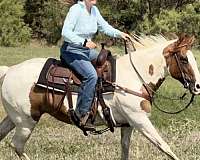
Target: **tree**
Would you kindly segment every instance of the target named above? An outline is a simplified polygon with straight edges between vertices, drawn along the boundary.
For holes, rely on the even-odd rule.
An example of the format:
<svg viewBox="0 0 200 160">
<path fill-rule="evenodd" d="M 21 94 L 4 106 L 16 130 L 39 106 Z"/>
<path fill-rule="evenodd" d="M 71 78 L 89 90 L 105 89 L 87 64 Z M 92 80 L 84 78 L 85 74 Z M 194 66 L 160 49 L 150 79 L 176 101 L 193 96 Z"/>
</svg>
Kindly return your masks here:
<svg viewBox="0 0 200 160">
<path fill-rule="evenodd" d="M 27 44 L 25 43 L 29 42 L 30 36 L 31 29 L 25 24 L 22 18 L 24 16 L 23 3 L 23 2 L 16 0 L 0 0 L 0 45 L 7 46 L 17 46 L 23 44 Z"/>
<path fill-rule="evenodd" d="M 178 26 L 179 28 L 179 32 L 183 32 L 192 34 L 193 36 L 194 34 L 197 40 L 197 43 L 200 44 L 200 3 L 194 3 L 193 5 L 189 5 L 185 6 L 183 10 L 182 10 L 180 14 L 181 14 L 181 21 L 178 25 L 180 26 Z"/>
<path fill-rule="evenodd" d="M 56 44 L 57 42 L 61 37 L 61 31 L 63 22 L 67 12 L 68 5 L 57 0 L 36 0 L 38 1 L 32 0 L 26 0 L 25 11 L 26 9 L 26 14 L 24 17 L 26 23 L 32 28 L 33 32 L 33 38 L 44 39 L 49 43 L 51 43 Z"/>
<path fill-rule="evenodd" d="M 141 32 L 147 34 L 165 33 L 172 32 L 177 33 L 182 32 L 191 33 L 196 35 L 196 37 L 199 37 L 200 31 L 199 33 L 200 23 L 199 25 L 200 4 L 199 0 L 100 0 L 97 4 L 104 18 L 114 27 L 124 31 L 130 31 Z M 61 37 L 61 31 L 63 22 L 69 8 L 76 0 L 26 0 L 25 6 L 26 14 L 24 17 L 25 22 L 30 26 L 33 31 L 33 38 L 46 39 L 50 43 L 56 43 Z"/>
<path fill-rule="evenodd" d="M 44 2 L 47 0 L 26 0 L 25 3 L 24 10 L 25 8 L 26 14 L 24 16 L 24 20 L 26 24 L 28 24 L 30 28 L 31 28 L 33 32 L 32 36 L 34 37 L 32 38 L 42 38 L 44 36 L 41 31 L 43 27 L 42 26 L 42 16 L 44 12 Z"/>
</svg>

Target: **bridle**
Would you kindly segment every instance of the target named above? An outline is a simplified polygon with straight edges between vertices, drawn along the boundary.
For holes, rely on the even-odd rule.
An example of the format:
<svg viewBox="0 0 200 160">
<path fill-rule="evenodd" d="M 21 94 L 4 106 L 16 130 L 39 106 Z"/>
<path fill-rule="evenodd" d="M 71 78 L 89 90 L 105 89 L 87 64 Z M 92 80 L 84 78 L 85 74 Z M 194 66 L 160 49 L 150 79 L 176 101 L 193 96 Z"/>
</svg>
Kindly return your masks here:
<svg viewBox="0 0 200 160">
<path fill-rule="evenodd" d="M 181 76 L 183 80 L 183 84 L 184 88 L 188 89 L 189 87 L 190 82 L 187 80 L 185 74 L 182 70 L 182 69 L 179 58 L 178 59 L 177 53 L 174 53 L 174 55 L 176 62 L 178 66 L 178 68 L 181 74 Z"/>
<path fill-rule="evenodd" d="M 124 42 L 125 50 L 125 54 L 128 54 L 131 65 L 135 71 L 139 78 L 142 82 L 144 87 L 148 94 L 150 98 L 150 102 L 152 102 L 159 111 L 169 114 L 177 114 L 187 109 L 193 101 L 194 97 L 194 95 L 193 93 L 189 102 L 186 106 L 181 109 L 177 111 L 172 112 L 170 111 L 166 111 L 162 109 L 155 103 L 154 98 L 158 94 L 147 84 L 138 71 L 133 62 L 131 54 L 127 49 L 127 44 L 125 40 Z M 174 56 L 183 80 L 183 82 L 184 88 L 189 89 L 189 85 L 190 83 L 186 78 L 186 76 L 182 69 L 180 61 L 177 55 L 177 53 L 174 53 Z M 183 96 L 180 97 L 176 99 L 164 96 L 165 95 L 158 95 L 160 96 L 166 99 L 175 100 L 181 100 L 185 97 L 186 93 L 184 93 Z M 131 39 L 127 39 L 131 42 L 132 48 L 133 46 L 134 51 L 136 51 L 136 49 L 132 40 Z M 154 94 L 150 94 L 150 90 L 152 93 Z M 140 43 L 137 38 L 136 40 Z"/>
<path fill-rule="evenodd" d="M 147 97 L 143 96 L 142 94 L 129 89 L 116 84 L 117 83 L 109 82 L 111 81 L 106 81 L 106 82 L 111 84 L 115 88 L 125 92 L 126 93 L 130 94 L 143 98 L 147 99 L 149 101 L 154 104 L 155 107 L 160 111 L 164 113 L 171 114 L 177 114 L 187 109 L 193 101 L 194 97 L 194 95 L 193 93 L 189 102 L 186 106 L 181 109 L 177 111 L 172 112 L 170 111 L 166 111 L 162 109 L 156 104 L 154 100 L 155 96 L 155 95 L 159 95 L 149 86 L 151 85 L 147 84 L 138 71 L 134 64 L 132 60 L 132 57 L 130 52 L 128 52 L 127 47 L 126 41 L 124 41 L 125 50 L 125 54 L 128 54 L 131 65 L 135 71 L 140 80 L 142 81 L 143 85 L 143 86 L 147 92 L 149 96 Z M 182 69 L 180 61 L 177 55 L 177 53 L 174 54 L 176 61 L 176 62 L 181 73 L 182 79 L 183 77 L 184 84 L 184 88 L 189 88 L 189 83 Z M 176 100 L 182 100 L 186 95 L 186 93 L 184 93 L 181 97 L 177 98 L 178 99 L 168 97 L 161 95 L 161 97 L 165 99 Z M 101 130 L 93 132 L 90 132 L 91 134 L 96 135 L 101 134 L 111 129 L 107 128 L 106 128 Z M 134 50 L 135 52 L 136 50 L 134 44 L 131 39 L 128 39 L 131 43 Z M 137 38 L 136 41 L 140 43 Z M 150 92 L 150 91 L 153 93 L 152 95 Z"/>
</svg>

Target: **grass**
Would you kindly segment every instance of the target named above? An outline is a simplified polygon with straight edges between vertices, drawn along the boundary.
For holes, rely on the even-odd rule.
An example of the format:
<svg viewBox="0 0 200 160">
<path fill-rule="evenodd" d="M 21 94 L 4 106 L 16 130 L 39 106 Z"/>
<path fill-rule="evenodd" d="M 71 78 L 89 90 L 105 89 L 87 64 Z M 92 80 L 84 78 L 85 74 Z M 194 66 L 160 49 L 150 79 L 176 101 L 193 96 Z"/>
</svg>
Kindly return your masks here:
<svg viewBox="0 0 200 160">
<path fill-rule="evenodd" d="M 45 48 L 29 47 L 19 48 L 15 48 L 9 47 L 11 48 L 0 47 L 0 64 L 2 65 L 6 65 L 10 66 L 16 64 L 17 64 L 25 60 L 37 57 L 59 57 L 59 48 L 55 47 L 53 48 L 43 47 Z"/>
<path fill-rule="evenodd" d="M 120 130 L 116 129 L 114 134 L 108 132 L 103 135 L 85 137 L 80 130 L 73 126 L 70 126 L 58 121 L 46 114 L 40 121 L 33 133 L 26 146 L 26 152 L 32 160 L 88 160 L 92 159 L 101 160 L 116 160 L 120 159 L 121 150 L 120 147 Z M 192 106 L 182 113 L 175 115 L 171 115 L 163 114 L 153 107 L 151 119 L 156 128 L 180 159 L 193 160 L 200 160 L 200 115 L 199 99 L 197 96 Z M 35 57 L 59 57 L 59 48 L 50 48 L 46 47 L 40 48 L 35 47 L 15 48 L 8 48 L 0 47 L 0 65 L 13 65 L 28 59 Z M 130 159 L 141 160 L 166 160 L 169 159 L 155 147 L 146 140 L 137 130 L 132 136 L 130 151 Z M 168 79 L 159 89 L 159 93 L 172 97 L 179 96 L 183 92 L 181 85 L 172 79 Z M 13 150 L 9 146 L 13 132 L 3 140 L 0 143 L 0 160 L 12 160 L 17 158 Z M 172 109 L 175 110 L 180 104 L 180 102 L 171 102 L 170 100 L 158 98 L 154 101 L 165 108 L 162 108 L 168 110 Z M 0 119 L 2 120 L 5 115 L 5 112 L 0 104 Z M 200 65 L 200 51 L 195 51 L 195 55 Z M 114 48 L 112 52 L 120 52 L 123 50 Z"/>
</svg>

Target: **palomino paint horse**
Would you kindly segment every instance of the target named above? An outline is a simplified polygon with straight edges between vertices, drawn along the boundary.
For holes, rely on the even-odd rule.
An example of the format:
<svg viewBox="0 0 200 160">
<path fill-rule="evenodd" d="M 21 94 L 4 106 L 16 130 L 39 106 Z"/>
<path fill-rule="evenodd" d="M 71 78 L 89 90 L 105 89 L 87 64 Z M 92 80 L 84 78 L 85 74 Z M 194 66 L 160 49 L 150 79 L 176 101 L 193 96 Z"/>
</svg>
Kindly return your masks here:
<svg viewBox="0 0 200 160">
<path fill-rule="evenodd" d="M 6 112 L 7 112 L 7 116 L 0 124 L 0 141 L 13 129 L 16 129 L 11 145 L 15 150 L 19 157 L 28 160 L 29 158 L 24 151 L 24 146 L 31 134 L 33 130 L 43 113 L 48 113 L 58 119 L 67 123 L 69 118 L 65 111 L 68 109 L 68 104 L 66 98 L 59 112 L 55 112 L 55 109 L 45 100 L 46 89 L 39 88 L 34 85 L 38 78 L 42 68 L 47 59 L 44 58 L 38 58 L 25 61 L 9 68 L 4 66 L 0 70 L 0 74 L 3 78 L 2 91 L 2 102 Z M 168 41 L 160 36 L 156 36 L 153 40 L 149 38 L 141 39 L 144 46 L 134 52 L 129 47 L 129 52 L 131 52 L 134 64 L 137 68 L 139 72 L 146 82 L 157 87 L 160 85 L 160 80 L 162 80 L 169 75 L 183 83 L 183 74 L 185 79 L 189 85 L 190 92 L 196 95 L 200 94 L 200 76 L 197 65 L 192 53 L 188 48 L 193 43 L 193 38 L 187 37 L 182 37 L 177 41 Z M 149 119 L 147 112 L 149 112 L 150 104 L 146 99 L 124 92 L 118 89 L 113 93 L 104 95 L 105 103 L 111 108 L 114 121 L 120 124 L 129 124 L 131 127 L 121 127 L 122 160 L 128 159 L 130 137 L 133 129 L 134 128 L 138 129 L 141 133 L 157 147 L 172 159 L 179 160 L 177 156 L 173 153 L 167 143 L 161 138 Z M 117 67 L 116 71 L 117 76 L 116 83 L 121 86 L 128 88 L 142 94 L 146 93 L 143 87 L 141 80 L 138 76 L 130 63 L 128 54 L 117 59 Z M 175 56 L 175 53 L 181 66 L 178 66 Z M 74 104 L 76 101 L 76 96 L 73 96 Z M 60 95 L 56 95 L 57 99 Z"/>
</svg>

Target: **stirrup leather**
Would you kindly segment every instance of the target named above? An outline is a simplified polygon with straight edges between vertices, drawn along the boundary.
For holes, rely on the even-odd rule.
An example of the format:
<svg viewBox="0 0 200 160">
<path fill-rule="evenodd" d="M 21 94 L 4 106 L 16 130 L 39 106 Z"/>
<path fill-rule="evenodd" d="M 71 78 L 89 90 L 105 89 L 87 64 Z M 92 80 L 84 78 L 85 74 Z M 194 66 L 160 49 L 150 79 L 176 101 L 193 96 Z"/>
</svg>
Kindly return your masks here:
<svg viewBox="0 0 200 160">
<path fill-rule="evenodd" d="M 103 94 L 102 96 L 103 90 L 102 83 L 103 79 L 99 77 L 98 79 L 97 86 L 97 99 L 102 107 L 104 118 L 105 116 L 105 120 L 107 121 L 108 128 L 109 127 L 111 132 L 114 132 L 114 126 L 115 126 L 111 116 L 111 112 L 109 107 L 105 104 L 105 102 L 103 98 Z"/>
</svg>

